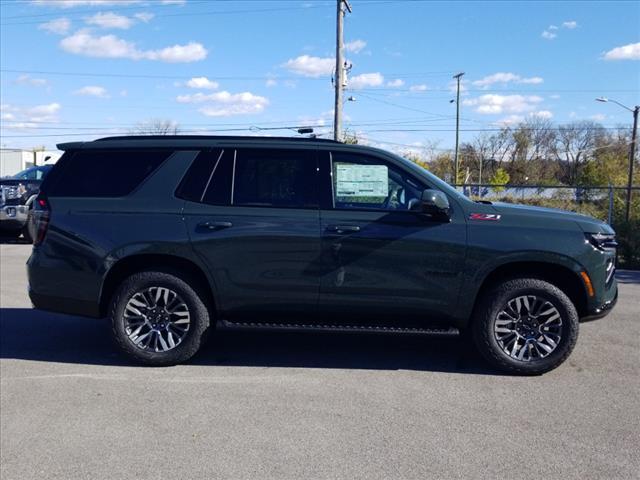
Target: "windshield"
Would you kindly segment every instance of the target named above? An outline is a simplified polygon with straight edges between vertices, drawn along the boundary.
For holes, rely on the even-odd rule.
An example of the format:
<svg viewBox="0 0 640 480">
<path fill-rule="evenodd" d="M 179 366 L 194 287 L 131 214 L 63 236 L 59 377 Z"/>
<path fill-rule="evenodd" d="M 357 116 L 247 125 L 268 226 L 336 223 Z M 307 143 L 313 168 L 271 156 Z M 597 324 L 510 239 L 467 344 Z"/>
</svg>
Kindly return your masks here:
<svg viewBox="0 0 640 480">
<path fill-rule="evenodd" d="M 16 179 L 25 180 L 42 180 L 51 169 L 53 167 L 50 165 L 44 165 L 46 166 L 32 167 L 22 171 L 14 175 L 12 178 Z"/>
</svg>

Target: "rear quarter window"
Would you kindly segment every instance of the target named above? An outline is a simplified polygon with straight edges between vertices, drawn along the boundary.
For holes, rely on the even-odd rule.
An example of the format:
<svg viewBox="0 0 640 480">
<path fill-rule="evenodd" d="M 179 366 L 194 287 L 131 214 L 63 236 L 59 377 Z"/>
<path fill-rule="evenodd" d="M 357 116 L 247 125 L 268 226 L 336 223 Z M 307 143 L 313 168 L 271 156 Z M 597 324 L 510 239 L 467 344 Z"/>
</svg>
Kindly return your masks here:
<svg viewBox="0 0 640 480">
<path fill-rule="evenodd" d="M 173 152 L 165 150 L 87 150 L 73 153 L 67 152 L 61 159 L 46 180 L 42 189 L 49 197 L 119 197 L 128 195 L 134 190 L 160 166 Z"/>
</svg>

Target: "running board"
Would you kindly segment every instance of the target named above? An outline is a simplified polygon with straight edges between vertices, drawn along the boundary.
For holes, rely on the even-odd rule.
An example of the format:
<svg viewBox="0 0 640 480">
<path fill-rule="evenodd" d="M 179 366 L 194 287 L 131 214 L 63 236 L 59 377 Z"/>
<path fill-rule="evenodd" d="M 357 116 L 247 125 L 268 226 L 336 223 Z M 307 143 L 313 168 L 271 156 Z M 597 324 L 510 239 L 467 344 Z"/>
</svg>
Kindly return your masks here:
<svg viewBox="0 0 640 480">
<path fill-rule="evenodd" d="M 431 328 L 405 327 L 379 326 L 345 325 L 317 324 L 270 323 L 258 322 L 233 322 L 225 320 L 218 320 L 217 327 L 222 330 L 247 330 L 256 329 L 288 331 L 313 331 L 356 332 L 391 333 L 445 336 L 453 336 L 459 334 L 459 330 L 453 327 Z"/>
</svg>

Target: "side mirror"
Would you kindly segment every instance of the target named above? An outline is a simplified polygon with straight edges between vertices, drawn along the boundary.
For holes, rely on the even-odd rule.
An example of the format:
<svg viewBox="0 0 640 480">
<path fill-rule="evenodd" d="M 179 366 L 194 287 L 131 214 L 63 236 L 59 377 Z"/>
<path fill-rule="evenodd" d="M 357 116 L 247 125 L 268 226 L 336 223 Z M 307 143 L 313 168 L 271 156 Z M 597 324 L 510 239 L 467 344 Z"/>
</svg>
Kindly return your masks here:
<svg viewBox="0 0 640 480">
<path fill-rule="evenodd" d="M 428 214 L 433 216 L 442 218 L 443 217 L 449 219 L 450 204 L 446 195 L 438 190 L 428 189 L 423 191 L 420 203 L 420 209 L 422 213 Z"/>
</svg>

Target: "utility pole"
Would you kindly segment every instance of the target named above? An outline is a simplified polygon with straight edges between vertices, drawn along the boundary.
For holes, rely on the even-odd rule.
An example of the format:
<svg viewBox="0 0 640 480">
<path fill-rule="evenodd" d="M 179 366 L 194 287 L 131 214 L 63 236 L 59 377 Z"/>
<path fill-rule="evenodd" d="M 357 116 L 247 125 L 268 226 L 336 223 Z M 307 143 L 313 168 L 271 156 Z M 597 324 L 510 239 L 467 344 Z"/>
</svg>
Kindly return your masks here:
<svg viewBox="0 0 640 480">
<path fill-rule="evenodd" d="M 336 62 L 334 83 L 335 91 L 334 114 L 334 140 L 341 141 L 342 117 L 342 112 L 343 102 L 342 98 L 344 82 L 343 38 L 343 27 L 345 12 L 345 7 L 351 14 L 352 10 L 347 0 L 337 0 L 336 44 Z"/>
<path fill-rule="evenodd" d="M 452 77 L 457 80 L 456 107 L 456 124 L 455 147 L 454 161 L 455 167 L 455 177 L 454 184 L 458 184 L 459 166 L 459 126 L 460 104 L 460 84 L 461 78 L 464 74 L 464 72 L 460 72 Z"/>
<path fill-rule="evenodd" d="M 638 115 L 640 110 L 640 106 L 636 105 L 633 110 L 633 127 L 629 158 L 629 168 L 628 179 L 627 194 L 625 216 L 626 221 L 628 222 L 630 218 L 630 211 L 632 194 L 633 178 L 633 174 L 635 159 L 636 143 L 637 135 Z"/>
</svg>

